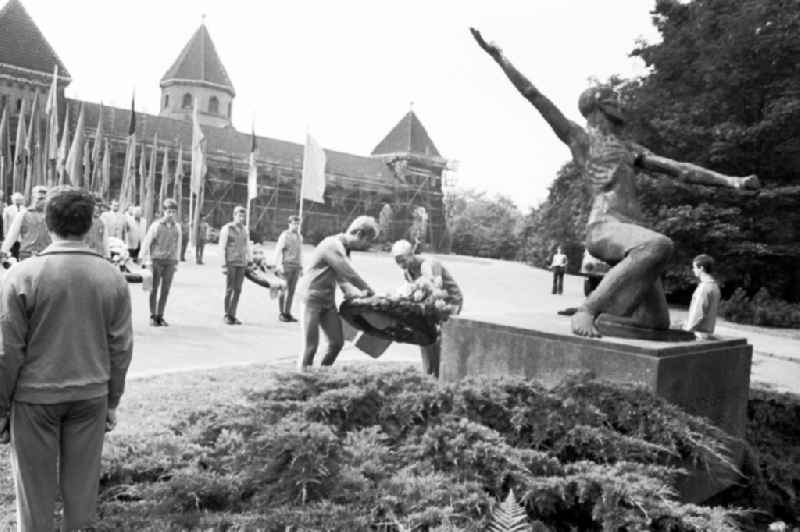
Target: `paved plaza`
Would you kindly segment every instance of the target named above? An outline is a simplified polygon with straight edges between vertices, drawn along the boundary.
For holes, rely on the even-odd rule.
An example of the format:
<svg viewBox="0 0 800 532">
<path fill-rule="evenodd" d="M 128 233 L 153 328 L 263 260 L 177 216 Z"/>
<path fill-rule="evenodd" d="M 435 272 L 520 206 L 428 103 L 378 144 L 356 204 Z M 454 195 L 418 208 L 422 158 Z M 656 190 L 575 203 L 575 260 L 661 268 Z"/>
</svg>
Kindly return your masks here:
<svg viewBox="0 0 800 532">
<path fill-rule="evenodd" d="M 244 323 L 240 327 L 223 324 L 224 281 L 217 245 L 207 245 L 206 264 L 180 263 L 165 314 L 169 328 L 149 327 L 148 295 L 137 285 L 131 285 L 134 314 L 135 350 L 129 377 L 137 377 L 167 372 L 264 362 L 294 367 L 300 345 L 300 324 L 278 322 L 276 301 L 270 299 L 268 290 L 245 280 L 238 316 Z M 550 295 L 551 273 L 519 263 L 459 256 L 444 255 L 439 257 L 456 278 L 465 294 L 464 315 L 476 314 L 502 319 L 504 315 L 530 314 L 532 327 L 540 319 L 567 319 L 554 314 L 561 308 L 579 305 L 582 299 L 583 277 L 566 276 L 563 296 Z M 800 392 L 800 332 L 744 326 L 723 322 L 716 328 L 721 336 L 745 336 L 754 346 L 752 382 L 782 391 Z M 389 254 L 354 252 L 352 258 L 356 267 L 377 292 L 392 292 L 403 281 L 400 272 Z M 393 344 L 380 359 L 375 360 L 347 344 L 339 360 L 369 363 L 396 362 L 419 363 L 419 351 L 414 345 Z M 302 308 L 296 300 L 293 313 L 299 317 Z M 675 310 L 673 320 L 681 319 L 683 312 Z M 273 248 L 268 243 L 266 249 L 268 258 Z"/>
</svg>

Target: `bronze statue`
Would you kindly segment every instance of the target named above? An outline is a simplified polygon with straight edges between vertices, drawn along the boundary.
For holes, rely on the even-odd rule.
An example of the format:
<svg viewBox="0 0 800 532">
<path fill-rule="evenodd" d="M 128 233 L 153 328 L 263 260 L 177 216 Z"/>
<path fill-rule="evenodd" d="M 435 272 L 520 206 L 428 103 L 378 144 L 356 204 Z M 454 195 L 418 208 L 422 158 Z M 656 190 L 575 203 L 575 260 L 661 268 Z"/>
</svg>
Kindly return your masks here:
<svg viewBox="0 0 800 532">
<path fill-rule="evenodd" d="M 669 238 L 638 224 L 641 216 L 635 188 L 635 168 L 655 171 L 693 183 L 737 188 L 759 188 L 757 176 L 731 177 L 694 165 L 655 155 L 644 148 L 618 137 L 625 120 L 615 90 L 601 86 L 588 89 L 580 95 L 578 106 L 587 123 L 586 129 L 571 121 L 522 74 L 508 60 L 496 44 L 486 42 L 479 31 L 471 27 L 472 35 L 483 50 L 495 60 L 516 88 L 539 112 L 557 135 L 570 149 L 574 161 L 591 185 L 594 197 L 586 232 L 586 249 L 594 256 L 614 265 L 596 288 L 572 317 L 571 330 L 580 336 L 598 337 L 602 332 L 626 329 L 645 332 L 668 330 L 670 325 L 668 309 L 660 279 L 673 251 L 673 243 Z"/>
</svg>

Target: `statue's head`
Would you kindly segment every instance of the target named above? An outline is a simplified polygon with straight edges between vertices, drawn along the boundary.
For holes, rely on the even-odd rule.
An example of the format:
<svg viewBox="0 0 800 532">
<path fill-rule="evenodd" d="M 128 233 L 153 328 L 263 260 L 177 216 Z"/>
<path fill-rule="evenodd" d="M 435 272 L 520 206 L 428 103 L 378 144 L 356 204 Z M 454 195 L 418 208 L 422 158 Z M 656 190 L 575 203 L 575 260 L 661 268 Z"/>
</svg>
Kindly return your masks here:
<svg viewBox="0 0 800 532">
<path fill-rule="evenodd" d="M 578 106 L 582 115 L 587 118 L 594 112 L 599 110 L 609 119 L 618 126 L 624 124 L 625 119 L 618 93 L 611 86 L 601 85 L 586 89 L 579 97 Z"/>
</svg>

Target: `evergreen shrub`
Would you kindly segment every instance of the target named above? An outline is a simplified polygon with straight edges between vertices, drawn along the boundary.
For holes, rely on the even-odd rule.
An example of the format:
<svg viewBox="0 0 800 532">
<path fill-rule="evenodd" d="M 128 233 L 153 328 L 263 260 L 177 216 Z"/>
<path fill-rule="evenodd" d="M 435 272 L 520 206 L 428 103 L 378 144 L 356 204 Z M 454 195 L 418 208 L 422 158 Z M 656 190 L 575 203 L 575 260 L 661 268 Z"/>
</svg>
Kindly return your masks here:
<svg viewBox="0 0 800 532">
<path fill-rule="evenodd" d="M 739 509 L 758 503 L 764 515 L 794 522 L 788 509 L 797 504 L 798 404 L 770 396 L 757 396 L 751 404 L 751 431 L 757 445 L 751 454 L 752 474 L 713 507 L 685 504 L 678 501 L 673 485 L 687 467 L 735 469 L 727 458 L 728 436 L 702 419 L 692 416 L 645 391 L 575 377 L 553 389 L 515 378 L 467 380 L 456 384 L 441 384 L 412 369 L 397 371 L 348 369 L 279 374 L 269 388 L 252 392 L 242 402 L 183 412 L 169 430 L 159 435 L 111 436 L 105 449 L 101 486 L 100 529 L 156 530 L 205 529 L 432 531 L 489 529 L 499 504 L 512 490 L 535 530 L 658 530 L 681 531 L 734 530 L 764 522 Z M 795 450 L 782 454 L 783 445 Z"/>
</svg>

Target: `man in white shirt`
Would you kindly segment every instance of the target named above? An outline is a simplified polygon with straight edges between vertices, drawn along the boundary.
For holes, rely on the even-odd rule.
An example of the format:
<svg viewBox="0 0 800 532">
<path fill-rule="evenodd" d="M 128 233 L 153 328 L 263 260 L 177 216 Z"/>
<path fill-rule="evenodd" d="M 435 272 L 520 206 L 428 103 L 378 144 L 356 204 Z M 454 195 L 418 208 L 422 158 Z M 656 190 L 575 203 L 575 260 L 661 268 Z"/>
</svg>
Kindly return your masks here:
<svg viewBox="0 0 800 532">
<path fill-rule="evenodd" d="M 125 235 L 127 246 L 130 258 L 137 264 L 142 241 L 147 231 L 146 220 L 142 215 L 142 208 L 137 206 L 132 209 L 131 215 L 127 215 Z"/>
<path fill-rule="evenodd" d="M 15 192 L 11 196 L 12 203 L 4 208 L 3 213 L 3 238 L 6 239 L 12 224 L 17 215 L 25 210 L 23 193 Z M 9 250 L 11 255 L 16 259 L 19 259 L 19 241 L 11 243 Z"/>
<path fill-rule="evenodd" d="M 121 240 L 125 240 L 125 233 L 127 226 L 127 219 L 124 213 L 119 211 L 119 202 L 116 200 L 112 200 L 110 206 L 110 210 L 105 212 L 101 215 L 101 219 L 105 225 L 107 236 L 120 239 Z"/>
<path fill-rule="evenodd" d="M 553 281 L 552 294 L 557 294 L 559 295 L 563 293 L 563 281 L 568 261 L 567 256 L 562 251 L 560 245 L 557 249 L 556 253 L 553 257 L 551 265 L 551 269 L 553 273 Z"/>
<path fill-rule="evenodd" d="M 683 326 L 683 330 L 694 332 L 698 338 L 706 339 L 713 336 L 721 295 L 719 287 L 712 275 L 714 264 L 713 258 L 705 254 L 701 254 L 694 258 L 692 265 L 694 275 L 699 279 L 699 283 L 693 295 L 687 319 Z"/>
</svg>

